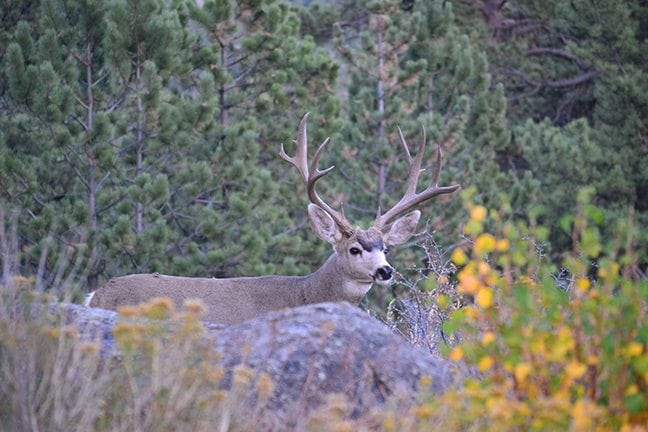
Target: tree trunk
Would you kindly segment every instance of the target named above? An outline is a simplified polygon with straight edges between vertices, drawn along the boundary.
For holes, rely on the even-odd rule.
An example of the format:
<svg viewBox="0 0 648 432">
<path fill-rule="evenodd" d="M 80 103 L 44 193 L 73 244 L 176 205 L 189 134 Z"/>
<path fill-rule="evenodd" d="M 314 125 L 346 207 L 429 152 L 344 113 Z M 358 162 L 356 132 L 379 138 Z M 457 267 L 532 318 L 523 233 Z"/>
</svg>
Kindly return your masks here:
<svg viewBox="0 0 648 432">
<path fill-rule="evenodd" d="M 378 138 L 375 147 L 375 154 L 378 155 L 378 160 L 376 200 L 378 208 L 382 208 L 382 200 L 385 193 L 386 175 L 386 163 L 382 156 L 385 139 L 385 103 L 384 80 L 384 60 L 383 31 L 382 18 L 379 16 L 377 27 L 377 60 L 378 76 L 376 89 L 377 93 L 377 110 L 379 119 L 378 128 Z"/>
<path fill-rule="evenodd" d="M 226 83 L 222 82 L 219 87 L 219 125 L 221 129 L 221 143 L 225 138 L 225 134 L 224 130 L 228 123 L 228 108 L 226 104 Z M 227 62 L 227 46 L 226 42 L 220 42 L 221 51 L 220 56 L 220 66 L 221 70 L 226 71 L 228 67 Z"/>
<path fill-rule="evenodd" d="M 136 179 L 139 179 L 143 173 L 143 164 L 144 136 L 143 129 L 144 125 L 142 99 L 141 76 L 141 67 L 142 69 L 141 58 L 142 44 L 138 42 L 137 51 L 137 57 L 135 70 L 136 76 L 136 112 L 137 116 L 136 127 Z M 142 202 L 138 200 L 136 203 L 135 226 L 135 230 L 138 235 L 143 232 L 143 217 L 144 207 Z"/>
<path fill-rule="evenodd" d="M 90 226 L 90 231 L 87 235 L 86 241 L 94 243 L 94 235 L 98 229 L 98 219 L 96 202 L 97 200 L 97 187 L 95 179 L 96 173 L 96 161 L 90 147 L 89 139 L 94 129 L 94 106 L 93 83 L 93 45 L 90 41 L 90 35 L 86 44 L 86 54 L 85 58 L 86 74 L 86 104 L 87 108 L 86 121 L 86 131 L 88 138 L 84 144 L 84 148 L 87 159 L 87 174 L 85 183 L 87 188 L 88 198 L 88 218 Z M 96 289 L 98 284 L 98 276 L 95 270 L 97 258 L 97 250 L 93 243 L 87 267 L 88 273 L 87 280 L 88 284 L 88 288 L 91 292 Z M 92 34 L 88 31 L 88 35 Z"/>
</svg>

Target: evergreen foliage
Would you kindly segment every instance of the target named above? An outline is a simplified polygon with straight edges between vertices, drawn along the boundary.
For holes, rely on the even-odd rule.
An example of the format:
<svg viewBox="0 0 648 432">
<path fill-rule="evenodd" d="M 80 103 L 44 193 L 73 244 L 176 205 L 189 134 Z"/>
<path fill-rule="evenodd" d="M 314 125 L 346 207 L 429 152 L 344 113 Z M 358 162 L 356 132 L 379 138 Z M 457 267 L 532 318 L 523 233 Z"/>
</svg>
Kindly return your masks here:
<svg viewBox="0 0 648 432">
<path fill-rule="evenodd" d="M 89 0 L 3 1 L 0 36 L 0 194 L 3 206 L 16 215 L 21 246 L 19 263 L 24 275 L 41 270 L 50 285 L 57 276 L 57 262 L 72 261 L 85 270 L 85 289 L 91 289 L 111 276 L 148 271 L 217 277 L 273 273 L 304 274 L 319 266 L 329 249 L 311 234 L 306 222 L 306 197 L 297 175 L 278 156 L 279 144 L 285 143 L 290 153 L 300 116 L 311 111 L 311 147 L 330 135 L 333 143 L 321 163 L 337 167 L 322 183 L 322 194 L 337 206 L 344 204 L 350 219 L 365 226 L 373 220 L 377 207 L 387 208 L 401 195 L 406 167 L 396 127 L 400 127 L 414 149 L 425 126 L 429 143 L 426 165 L 430 168 L 435 144 L 445 152 L 442 184 L 461 183 L 474 201 L 490 208 L 507 208 L 512 218 L 537 219 L 550 228 L 547 239 L 556 260 L 569 245 L 569 233 L 563 227 L 576 204 L 575 187 L 594 186 L 594 200 L 607 224 L 601 236 L 609 236 L 615 220 L 632 216 L 640 227 L 647 222 L 648 69 L 646 47 L 648 10 L 642 2 L 539 2 L 355 1 L 315 2 L 308 8 L 276 0 L 234 1 Z M 458 199 L 441 197 L 424 212 L 427 229 L 444 245 L 460 242 L 465 221 Z M 636 239 L 640 257 L 635 269 L 646 272 L 648 233 L 640 231 Z M 398 254 L 406 266 L 420 260 L 412 251 Z M 431 173 L 425 172 L 420 182 L 431 181 Z"/>
<path fill-rule="evenodd" d="M 537 201 L 542 207 L 543 219 L 547 225 L 557 227 L 552 234 L 552 242 L 560 250 L 565 246 L 566 236 L 558 227 L 558 221 L 576 206 L 575 194 L 568 192 L 576 186 L 596 186 L 595 203 L 601 207 L 608 223 L 627 217 L 629 209 L 635 209 L 637 221 L 642 225 L 646 224 L 648 149 L 645 144 L 648 133 L 648 58 L 645 54 L 648 36 L 647 19 L 648 9 L 644 3 L 631 1 L 581 1 L 568 2 L 550 1 L 508 2 L 494 6 L 496 2 L 487 2 L 490 8 L 462 7 L 463 25 L 473 27 L 472 34 L 485 41 L 481 45 L 489 55 L 495 79 L 504 84 L 509 102 L 508 114 L 515 131 L 514 150 L 509 161 L 513 169 L 528 171 L 540 186 Z M 642 251 L 648 250 L 647 235 L 641 234 L 637 240 Z"/>
</svg>

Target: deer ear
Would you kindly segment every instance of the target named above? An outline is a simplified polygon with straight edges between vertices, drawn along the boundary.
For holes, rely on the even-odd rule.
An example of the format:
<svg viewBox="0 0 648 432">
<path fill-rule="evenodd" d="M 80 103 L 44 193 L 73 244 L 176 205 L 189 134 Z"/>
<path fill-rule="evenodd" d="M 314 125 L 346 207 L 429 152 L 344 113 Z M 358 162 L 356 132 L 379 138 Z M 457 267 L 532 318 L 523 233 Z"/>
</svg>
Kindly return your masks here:
<svg viewBox="0 0 648 432">
<path fill-rule="evenodd" d="M 335 222 L 328 213 L 318 206 L 312 203 L 308 205 L 308 211 L 311 228 L 314 233 L 321 239 L 334 245 L 338 243 L 343 237 L 342 233 Z"/>
<path fill-rule="evenodd" d="M 384 241 L 386 245 L 398 245 L 405 242 L 414 234 L 421 215 L 420 211 L 418 210 L 396 220 L 391 226 L 389 230 L 384 237 Z"/>
</svg>

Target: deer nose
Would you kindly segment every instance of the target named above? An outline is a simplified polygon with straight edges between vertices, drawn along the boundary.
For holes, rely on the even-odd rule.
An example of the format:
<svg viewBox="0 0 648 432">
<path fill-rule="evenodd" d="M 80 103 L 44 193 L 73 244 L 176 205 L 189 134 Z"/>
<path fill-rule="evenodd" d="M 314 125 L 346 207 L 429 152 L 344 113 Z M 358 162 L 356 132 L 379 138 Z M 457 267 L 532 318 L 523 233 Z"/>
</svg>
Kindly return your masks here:
<svg viewBox="0 0 648 432">
<path fill-rule="evenodd" d="M 383 280 L 381 281 L 386 281 L 392 278 L 394 270 L 391 266 L 386 265 L 381 267 L 376 270 L 375 275 L 376 279 Z"/>
</svg>

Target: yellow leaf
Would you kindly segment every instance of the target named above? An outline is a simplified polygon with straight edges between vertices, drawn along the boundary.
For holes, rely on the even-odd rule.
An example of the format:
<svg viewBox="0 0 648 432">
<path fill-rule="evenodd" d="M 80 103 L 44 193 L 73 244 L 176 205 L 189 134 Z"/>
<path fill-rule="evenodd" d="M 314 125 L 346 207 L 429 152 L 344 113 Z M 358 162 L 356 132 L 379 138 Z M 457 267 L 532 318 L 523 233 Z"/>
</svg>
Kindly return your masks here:
<svg viewBox="0 0 648 432">
<path fill-rule="evenodd" d="M 478 370 L 482 372 L 484 372 L 488 370 L 493 366 L 494 362 L 493 358 L 490 356 L 486 356 L 481 358 L 477 365 Z"/>
<path fill-rule="evenodd" d="M 638 393 L 639 389 L 637 385 L 636 384 L 632 384 L 626 388 L 625 395 L 627 396 L 631 396 Z"/>
<path fill-rule="evenodd" d="M 473 249 L 476 253 L 480 255 L 486 253 L 492 252 L 495 248 L 496 244 L 496 240 L 494 236 L 490 234 L 486 233 L 476 238 Z"/>
<path fill-rule="evenodd" d="M 527 285 L 525 286 L 532 287 L 536 287 L 537 285 L 535 281 L 529 277 L 527 276 L 520 276 L 517 281 L 518 284 Z"/>
<path fill-rule="evenodd" d="M 482 287 L 477 293 L 475 300 L 477 304 L 481 307 L 485 309 L 489 308 L 493 302 L 493 290 L 487 287 Z"/>
<path fill-rule="evenodd" d="M 392 415 L 388 415 L 384 418 L 383 423 L 383 428 L 384 430 L 389 432 L 397 430 L 396 429 L 396 422 L 393 416 Z"/>
<path fill-rule="evenodd" d="M 465 264 L 468 260 L 468 258 L 462 248 L 455 248 L 453 252 L 451 258 L 451 259 L 456 265 L 461 266 Z"/>
<path fill-rule="evenodd" d="M 555 361 L 558 360 L 562 360 L 569 351 L 574 348 L 575 344 L 571 331 L 568 327 L 564 326 L 557 329 L 557 336 L 554 341 L 553 345 L 551 349 L 550 358 Z"/>
<path fill-rule="evenodd" d="M 524 362 L 516 365 L 514 370 L 514 374 L 516 379 L 519 383 L 525 382 L 530 373 L 532 369 L 531 365 L 528 363 Z"/>
<path fill-rule="evenodd" d="M 485 218 L 487 214 L 487 210 L 484 206 L 478 205 L 477 205 L 470 210 L 470 219 L 478 222 L 482 222 Z"/>
<path fill-rule="evenodd" d="M 565 369 L 567 376 L 573 379 L 578 379 L 584 375 L 587 370 L 587 366 L 581 363 L 576 361 L 572 361 L 567 365 Z"/>
<path fill-rule="evenodd" d="M 591 415 L 590 410 L 587 403 L 583 400 L 578 400 L 574 405 L 572 409 L 572 426 L 573 426 L 571 430 L 576 431 L 590 431 L 592 424 L 592 419 Z"/>
<path fill-rule="evenodd" d="M 510 403 L 502 397 L 498 396 L 490 397 L 486 400 L 486 405 L 492 417 L 498 418 L 506 420 L 511 418 L 512 414 L 510 407 Z"/>
<path fill-rule="evenodd" d="M 462 359 L 463 357 L 463 350 L 459 347 L 454 347 L 450 352 L 449 356 L 450 360 L 454 361 L 458 361 Z"/>
<path fill-rule="evenodd" d="M 477 309 L 473 307 L 465 307 L 463 309 L 467 319 L 469 320 L 473 320 L 473 321 L 479 317 L 479 313 Z"/>
<path fill-rule="evenodd" d="M 444 294 L 440 294 L 437 299 L 437 302 L 438 306 L 444 309 L 450 304 L 450 299 L 448 295 Z"/>
<path fill-rule="evenodd" d="M 424 387 L 429 387 L 432 383 L 432 377 L 429 375 L 423 375 L 420 379 L 420 384 Z"/>
<path fill-rule="evenodd" d="M 575 285 L 579 292 L 585 293 L 589 288 L 591 284 L 590 280 L 588 278 L 584 277 L 580 277 L 575 281 Z"/>
<path fill-rule="evenodd" d="M 467 275 L 461 279 L 457 289 L 458 293 L 474 295 L 476 293 L 477 293 L 481 286 L 479 279 L 475 276 L 471 275 Z"/>
<path fill-rule="evenodd" d="M 536 355 L 540 355 L 544 356 L 546 352 L 545 338 L 543 334 L 540 334 L 532 340 L 531 339 L 530 345 L 530 349 L 532 353 Z"/>
<path fill-rule="evenodd" d="M 643 345 L 640 343 L 634 341 L 630 343 L 629 343 L 625 350 L 627 356 L 629 357 L 633 357 L 641 355 L 643 352 Z"/>
<path fill-rule="evenodd" d="M 477 265 L 477 270 L 479 275 L 484 276 L 488 275 L 491 271 L 491 269 L 488 263 L 484 261 L 479 261 Z"/>
<path fill-rule="evenodd" d="M 481 342 L 483 346 L 486 346 L 490 344 L 495 341 L 495 335 L 493 332 L 489 331 L 487 331 L 482 337 Z"/>
<path fill-rule="evenodd" d="M 587 364 L 591 366 L 598 364 L 598 357 L 594 355 L 589 355 L 587 358 Z"/>
<path fill-rule="evenodd" d="M 571 338 L 572 333 L 569 327 L 565 326 L 562 326 L 557 329 L 557 336 L 560 338 Z"/>
<path fill-rule="evenodd" d="M 431 407 L 427 405 L 422 405 L 424 406 L 418 406 L 414 408 L 414 414 L 418 419 L 425 420 L 429 420 L 432 416 L 434 412 L 432 408 Z"/>
<path fill-rule="evenodd" d="M 496 245 L 495 247 L 498 252 L 504 252 L 508 251 L 510 246 L 509 241 L 508 239 L 499 239 L 501 240 L 497 240 Z"/>
</svg>

